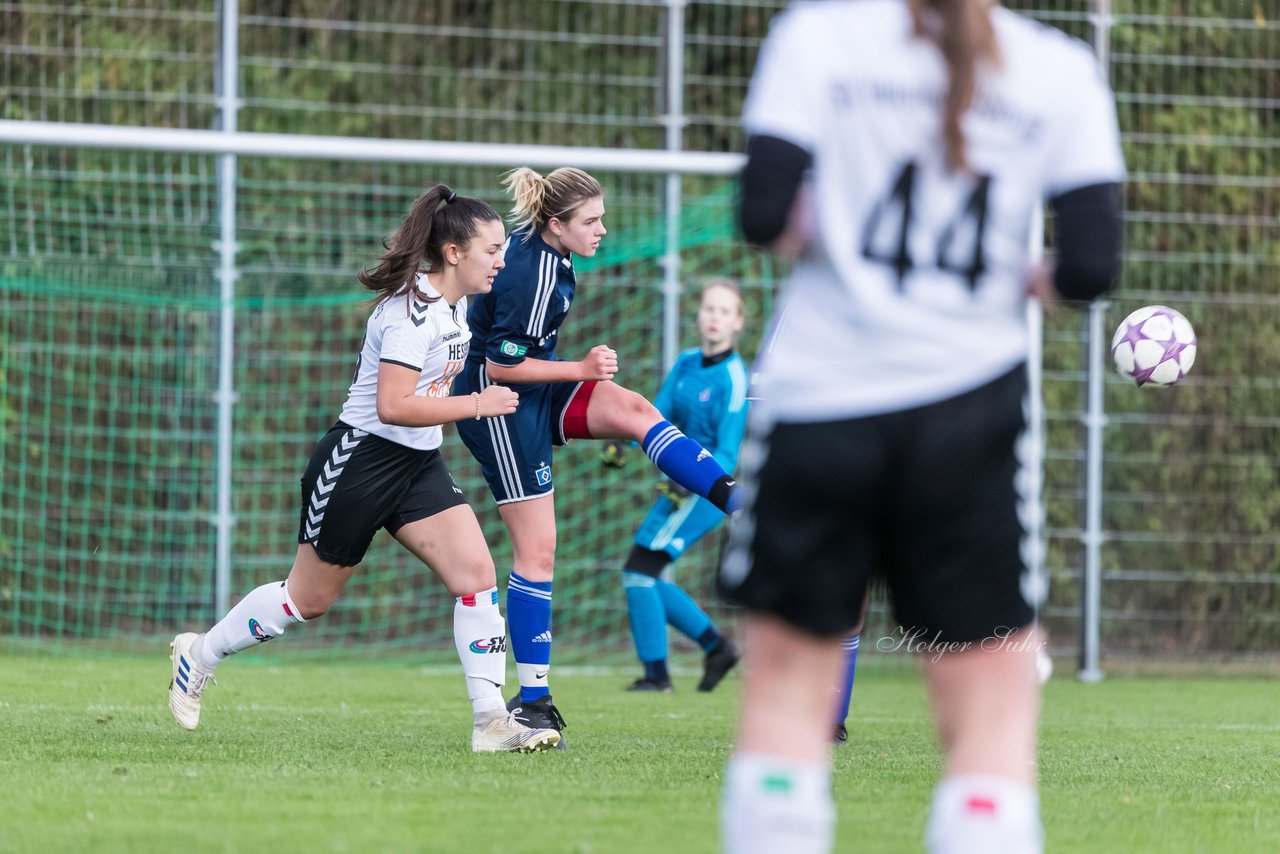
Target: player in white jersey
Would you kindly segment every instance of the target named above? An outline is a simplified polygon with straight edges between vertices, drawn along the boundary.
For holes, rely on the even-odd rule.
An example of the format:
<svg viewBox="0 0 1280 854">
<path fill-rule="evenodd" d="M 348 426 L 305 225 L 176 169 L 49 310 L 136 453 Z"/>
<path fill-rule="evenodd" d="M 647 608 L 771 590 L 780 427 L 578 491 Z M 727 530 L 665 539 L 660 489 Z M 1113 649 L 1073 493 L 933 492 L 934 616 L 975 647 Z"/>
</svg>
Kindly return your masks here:
<svg viewBox="0 0 1280 854">
<path fill-rule="evenodd" d="M 1122 163 L 1112 94 L 1086 46 L 984 0 L 830 0 L 796 3 L 777 18 L 762 49 L 743 115 L 749 140 L 739 214 L 748 240 L 797 259 L 781 301 L 786 323 L 775 326 L 743 455 L 746 514 L 736 526 L 719 582 L 744 607 L 744 702 L 737 747 L 727 770 L 723 817 L 725 848 L 732 852 L 826 852 L 833 843 L 834 811 L 830 794 L 830 685 L 839 680 L 842 635 L 856 623 L 870 575 L 883 576 L 903 630 L 932 651 L 922 659 L 946 762 L 925 835 L 932 852 L 1038 852 L 1042 847 L 1035 769 L 1039 689 L 1035 676 L 1037 637 L 1022 558 L 1015 446 L 1024 425 L 1026 295 L 1091 300 L 1111 287 L 1120 269 Z M 1032 272 L 1028 257 L 1029 227 L 1046 199 L 1055 214 L 1056 267 Z"/>
<path fill-rule="evenodd" d="M 356 372 L 338 422 L 317 444 L 302 480 L 302 505 L 296 556 L 288 577 L 253 589 L 207 632 L 177 634 L 172 644 L 169 707 L 181 727 L 194 730 L 199 722 L 202 695 L 218 664 L 228 656 L 280 636 L 290 624 L 306 622 L 325 613 L 336 600 L 379 528 L 384 528 L 440 578 L 455 597 L 454 636 L 473 710 L 472 750 L 482 752 L 543 750 L 559 744 L 558 731 L 526 727 L 507 711 L 501 691 L 505 679 L 506 627 L 498 605 L 495 566 L 474 513 L 451 478 L 439 451 L 444 423 L 504 416 L 517 410 L 518 394 L 498 385 L 466 397 L 451 396 L 451 384 L 466 357 L 470 339 L 466 318 L 468 296 L 487 292 L 503 263 L 504 230 L 499 215 L 483 201 L 458 196 L 445 185 L 436 185 L 416 202 L 375 267 L 359 274 L 360 282 L 378 295 L 367 325 Z"/>
</svg>

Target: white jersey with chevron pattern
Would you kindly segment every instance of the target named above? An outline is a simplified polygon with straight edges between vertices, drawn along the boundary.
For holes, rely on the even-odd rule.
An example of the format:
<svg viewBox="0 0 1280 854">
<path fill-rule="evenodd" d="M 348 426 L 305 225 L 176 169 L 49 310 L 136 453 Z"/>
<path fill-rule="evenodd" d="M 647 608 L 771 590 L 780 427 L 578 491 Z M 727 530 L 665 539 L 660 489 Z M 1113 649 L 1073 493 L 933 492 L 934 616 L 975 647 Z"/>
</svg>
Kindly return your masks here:
<svg viewBox="0 0 1280 854">
<path fill-rule="evenodd" d="M 420 450 L 434 450 L 442 444 L 443 434 L 440 426 L 418 428 L 384 424 L 378 419 L 376 402 L 378 370 L 381 363 L 387 362 L 420 371 L 416 394 L 440 399 L 450 395 L 454 378 L 462 370 L 472 336 L 467 323 L 467 301 L 464 297 L 451 307 L 431 285 L 426 275 L 419 273 L 417 279 L 418 290 L 435 301 L 422 301 L 415 296 L 406 300 L 406 288 L 378 304 L 368 320 L 356 373 L 340 415 L 341 422 L 404 446 Z"/>
</svg>

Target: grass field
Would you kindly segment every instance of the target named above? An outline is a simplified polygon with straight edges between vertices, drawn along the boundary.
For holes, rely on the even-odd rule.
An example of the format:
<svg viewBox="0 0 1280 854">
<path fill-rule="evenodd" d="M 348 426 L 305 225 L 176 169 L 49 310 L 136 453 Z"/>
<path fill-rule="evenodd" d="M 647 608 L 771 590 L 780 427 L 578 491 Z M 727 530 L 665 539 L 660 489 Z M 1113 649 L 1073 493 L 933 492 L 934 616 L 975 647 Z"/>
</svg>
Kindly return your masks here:
<svg viewBox="0 0 1280 854">
<path fill-rule="evenodd" d="M 203 728 L 192 734 L 176 728 L 163 704 L 169 664 L 162 650 L 153 659 L 4 656 L 0 665 L 0 852 L 92 851 L 435 852 L 567 852 L 716 852 L 721 771 L 731 742 L 738 684 L 732 679 L 713 695 L 696 694 L 692 675 L 677 679 L 676 694 L 638 697 L 621 691 L 629 675 L 553 674 L 557 702 L 568 716 L 570 751 L 528 756 L 470 754 L 469 707 L 453 672 L 387 663 L 298 663 L 283 655 L 230 662 L 206 696 Z M 1041 771 L 1047 847 L 1050 852 L 1280 852 L 1280 684 L 1266 679 L 1124 679 L 1088 686 L 1060 678 L 1047 687 Z M 919 678 L 909 667 L 876 668 L 874 664 L 859 675 L 848 743 L 835 754 L 840 851 L 905 852 L 920 851 L 927 799 L 939 767 Z"/>
</svg>

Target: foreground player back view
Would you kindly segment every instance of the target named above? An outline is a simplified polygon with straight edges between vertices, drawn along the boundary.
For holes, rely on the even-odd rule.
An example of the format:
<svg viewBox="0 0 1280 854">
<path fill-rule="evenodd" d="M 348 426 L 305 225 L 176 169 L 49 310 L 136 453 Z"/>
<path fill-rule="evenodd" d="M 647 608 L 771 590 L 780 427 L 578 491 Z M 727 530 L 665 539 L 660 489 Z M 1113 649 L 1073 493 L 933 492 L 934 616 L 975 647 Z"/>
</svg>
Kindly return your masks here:
<svg viewBox="0 0 1280 854">
<path fill-rule="evenodd" d="M 1028 347 L 1024 302 L 1030 290 L 1043 298 L 1092 299 L 1111 287 L 1119 271 L 1121 158 L 1113 98 L 1087 46 L 982 0 L 832 0 L 794 5 L 775 19 L 749 90 L 744 116 L 749 142 L 741 198 L 741 220 L 748 239 L 797 260 L 783 293 L 761 372 L 763 402 L 754 408 L 744 452 L 744 493 L 752 499 L 722 568 L 721 586 L 751 613 L 744 622 L 744 706 L 737 748 L 726 772 L 723 829 L 727 852 L 814 854 L 832 849 L 835 819 L 831 797 L 828 693 L 842 665 L 840 638 L 855 625 L 872 575 L 885 579 L 900 626 L 943 645 L 922 660 L 946 765 L 932 802 L 925 839 L 934 854 L 1033 854 L 1042 848 L 1035 770 L 1039 691 L 1035 673 L 1039 635 L 1024 584 L 1016 444 L 1023 429 Z M 1055 213 L 1057 264 L 1053 273 L 1029 271 L 1029 225 L 1046 198 Z"/>
</svg>

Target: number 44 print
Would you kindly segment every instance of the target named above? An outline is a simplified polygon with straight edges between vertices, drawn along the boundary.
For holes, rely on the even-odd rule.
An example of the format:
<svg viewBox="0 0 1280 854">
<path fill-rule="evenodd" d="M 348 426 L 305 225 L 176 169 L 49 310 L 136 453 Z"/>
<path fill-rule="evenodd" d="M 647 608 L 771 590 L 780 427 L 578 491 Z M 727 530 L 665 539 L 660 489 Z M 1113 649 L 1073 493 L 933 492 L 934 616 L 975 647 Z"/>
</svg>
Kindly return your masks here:
<svg viewBox="0 0 1280 854">
<path fill-rule="evenodd" d="M 920 264 L 911 257 L 909 236 L 913 221 L 913 209 L 918 165 L 912 160 L 901 167 L 886 197 L 877 202 L 867 222 L 862 236 L 861 253 L 863 257 L 891 267 L 896 273 L 899 291 L 903 290 L 906 276 Z M 972 175 L 974 184 L 964 201 L 938 236 L 932 265 L 938 269 L 955 274 L 964 279 L 970 291 L 976 290 L 978 279 L 986 269 L 983 250 L 983 236 L 986 224 L 991 179 L 988 174 Z"/>
</svg>

